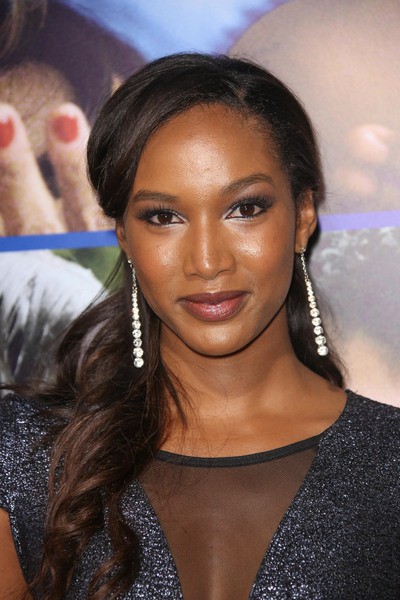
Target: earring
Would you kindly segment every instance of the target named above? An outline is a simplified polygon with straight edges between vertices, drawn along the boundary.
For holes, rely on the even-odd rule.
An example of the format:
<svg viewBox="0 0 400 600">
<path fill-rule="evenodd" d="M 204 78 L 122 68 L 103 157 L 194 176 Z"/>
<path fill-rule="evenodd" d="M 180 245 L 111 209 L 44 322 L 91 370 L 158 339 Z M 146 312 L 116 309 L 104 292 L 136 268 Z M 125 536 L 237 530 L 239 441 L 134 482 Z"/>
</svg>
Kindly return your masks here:
<svg viewBox="0 0 400 600">
<path fill-rule="evenodd" d="M 132 272 L 132 325 L 133 347 L 132 353 L 134 366 L 139 369 L 144 366 L 142 343 L 142 336 L 139 312 L 138 301 L 137 287 L 136 274 L 132 262 L 128 258 L 128 262 L 131 268 Z"/>
<path fill-rule="evenodd" d="M 307 291 L 310 310 L 311 321 L 314 333 L 316 335 L 315 340 L 317 347 L 317 351 L 320 356 L 326 356 L 329 351 L 326 345 L 326 338 L 325 338 L 319 311 L 317 306 L 316 299 L 310 278 L 306 267 L 305 254 L 306 248 L 302 248 L 301 251 L 300 256 L 302 267 L 304 274 Z"/>
</svg>

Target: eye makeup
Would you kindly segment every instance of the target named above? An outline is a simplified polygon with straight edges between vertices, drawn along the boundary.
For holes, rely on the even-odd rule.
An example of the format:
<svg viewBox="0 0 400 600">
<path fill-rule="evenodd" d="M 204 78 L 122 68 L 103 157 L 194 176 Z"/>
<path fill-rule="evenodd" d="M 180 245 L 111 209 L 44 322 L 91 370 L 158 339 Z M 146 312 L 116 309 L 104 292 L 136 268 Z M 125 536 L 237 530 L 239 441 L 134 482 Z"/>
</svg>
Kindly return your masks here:
<svg viewBox="0 0 400 600">
<path fill-rule="evenodd" d="M 270 208 L 272 207 L 274 200 L 271 196 L 265 195 L 258 195 L 256 196 L 252 196 L 246 197 L 233 204 L 229 210 L 227 218 L 252 219 L 266 212 Z M 247 211 L 252 207 L 259 209 L 255 212 Z M 238 215 L 234 215 L 233 213 L 238 212 L 245 211 Z"/>
<path fill-rule="evenodd" d="M 182 222 L 182 217 L 175 211 L 171 209 L 164 205 L 159 204 L 158 206 L 145 208 L 140 211 L 137 215 L 138 220 L 146 222 L 151 225 L 158 227 L 162 227 L 176 223 Z M 154 220 L 156 218 L 160 219 L 158 223 Z"/>
<path fill-rule="evenodd" d="M 274 204 L 274 198 L 267 195 L 247 196 L 232 204 L 225 215 L 225 219 L 248 220 L 252 220 L 265 213 Z M 138 212 L 136 218 L 149 224 L 156 227 L 164 227 L 175 224 L 184 222 L 184 218 L 176 211 L 161 203 L 156 206 L 144 208 Z"/>
</svg>

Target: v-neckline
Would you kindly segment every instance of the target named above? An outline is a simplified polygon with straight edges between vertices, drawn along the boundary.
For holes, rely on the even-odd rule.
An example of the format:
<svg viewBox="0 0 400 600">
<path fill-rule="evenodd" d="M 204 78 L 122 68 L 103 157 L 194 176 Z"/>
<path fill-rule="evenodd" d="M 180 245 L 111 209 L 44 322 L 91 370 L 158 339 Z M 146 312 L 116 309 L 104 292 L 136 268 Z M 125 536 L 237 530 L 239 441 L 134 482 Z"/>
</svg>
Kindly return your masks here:
<svg viewBox="0 0 400 600">
<path fill-rule="evenodd" d="M 274 549 L 281 541 L 281 536 L 286 524 L 297 509 L 313 480 L 314 473 L 317 471 L 322 458 L 326 443 L 347 415 L 353 398 L 353 394 L 350 390 L 346 390 L 347 397 L 343 410 L 335 421 L 325 430 L 320 434 L 316 453 L 307 471 L 303 480 L 284 514 L 271 538 L 261 561 L 254 580 L 251 586 L 250 595 L 245 600 L 256 600 L 254 595 L 256 586 L 260 578 L 260 573 L 266 569 L 273 559 Z M 169 542 L 150 499 L 143 485 L 139 480 L 134 480 L 142 500 L 146 506 L 158 531 L 158 533 L 163 542 L 170 561 L 173 566 L 177 589 L 181 599 L 184 599 L 181 581 L 177 567 Z"/>
</svg>

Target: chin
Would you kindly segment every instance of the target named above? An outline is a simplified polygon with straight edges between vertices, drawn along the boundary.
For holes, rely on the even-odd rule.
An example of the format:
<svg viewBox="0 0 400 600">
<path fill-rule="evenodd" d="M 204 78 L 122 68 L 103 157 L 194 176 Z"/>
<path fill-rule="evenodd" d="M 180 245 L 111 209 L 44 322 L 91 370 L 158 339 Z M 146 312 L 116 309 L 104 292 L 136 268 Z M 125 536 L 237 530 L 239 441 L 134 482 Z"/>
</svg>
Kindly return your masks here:
<svg viewBox="0 0 400 600">
<path fill-rule="evenodd" d="M 250 345 L 258 336 L 260 332 L 255 327 L 248 323 L 246 327 L 236 321 L 235 323 L 226 321 L 223 327 L 209 324 L 205 329 L 196 327 L 189 329 L 185 323 L 185 327 L 175 327 L 165 326 L 163 340 L 165 344 L 165 348 L 169 347 L 175 352 L 182 343 L 182 351 L 185 348 L 200 356 L 220 358 L 235 355 Z"/>
<path fill-rule="evenodd" d="M 253 341 L 246 338 L 246 340 L 225 340 L 211 340 L 204 342 L 195 342 L 191 343 L 187 340 L 182 340 L 192 351 L 199 355 L 211 357 L 225 357 L 233 355 L 239 352 L 249 345 Z"/>
</svg>

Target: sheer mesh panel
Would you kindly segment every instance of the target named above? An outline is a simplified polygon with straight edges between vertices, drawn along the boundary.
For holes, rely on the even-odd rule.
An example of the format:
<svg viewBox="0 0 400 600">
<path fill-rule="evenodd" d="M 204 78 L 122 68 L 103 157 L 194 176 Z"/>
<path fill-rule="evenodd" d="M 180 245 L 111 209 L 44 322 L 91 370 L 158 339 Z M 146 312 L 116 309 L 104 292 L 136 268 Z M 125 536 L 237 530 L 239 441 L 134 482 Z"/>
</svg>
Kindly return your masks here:
<svg viewBox="0 0 400 600">
<path fill-rule="evenodd" d="M 153 506 L 167 539 L 177 567 L 185 600 L 247 600 L 261 563 L 274 534 L 303 481 L 315 456 L 319 436 L 280 449 L 243 457 L 208 459 L 192 458 L 161 452 L 140 480 Z"/>
</svg>

